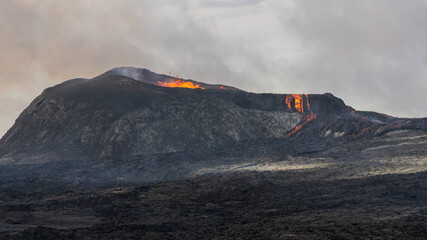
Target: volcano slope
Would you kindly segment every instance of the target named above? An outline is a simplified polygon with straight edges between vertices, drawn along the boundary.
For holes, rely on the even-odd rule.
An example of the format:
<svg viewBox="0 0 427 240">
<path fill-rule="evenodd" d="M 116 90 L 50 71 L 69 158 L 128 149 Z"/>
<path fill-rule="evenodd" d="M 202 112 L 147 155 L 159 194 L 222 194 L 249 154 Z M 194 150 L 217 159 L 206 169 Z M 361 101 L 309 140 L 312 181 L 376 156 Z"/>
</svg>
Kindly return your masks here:
<svg viewBox="0 0 427 240">
<path fill-rule="evenodd" d="M 0 239 L 121 239 L 125 238 L 146 239 L 248 239 L 364 239 L 368 238 L 387 239 L 425 239 L 427 230 L 426 220 L 427 119 L 403 119 L 372 112 L 356 111 L 331 94 L 312 95 L 296 94 L 253 94 L 226 85 L 213 85 L 156 74 L 144 69 L 128 68 L 116 68 L 92 79 L 74 79 L 45 90 L 19 117 L 13 126 L 0 141 Z"/>
</svg>

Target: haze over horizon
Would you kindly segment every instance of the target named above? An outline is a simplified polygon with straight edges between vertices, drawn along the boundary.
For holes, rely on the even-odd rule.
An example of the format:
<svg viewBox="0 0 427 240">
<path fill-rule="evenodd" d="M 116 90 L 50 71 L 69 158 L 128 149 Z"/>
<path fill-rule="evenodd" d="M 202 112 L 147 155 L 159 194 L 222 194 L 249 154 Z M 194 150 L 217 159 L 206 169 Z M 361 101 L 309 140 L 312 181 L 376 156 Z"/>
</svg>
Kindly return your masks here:
<svg viewBox="0 0 427 240">
<path fill-rule="evenodd" d="M 427 2 L 419 0 L 405 2 L 394 0 L 384 3 L 365 0 L 360 1 L 270 0 L 207 1 L 136 1 L 83 0 L 69 1 L 14 1 L 0 0 L 0 21 L 7 24 L 0 25 L 0 50 L 3 56 L 0 62 L 0 137 L 8 130 L 18 116 L 43 89 L 76 77 L 91 78 L 115 67 L 130 66 L 145 68 L 157 73 L 178 75 L 183 78 L 210 83 L 220 83 L 253 92 L 296 93 L 332 93 L 356 109 L 374 111 L 401 117 L 427 117 L 427 111 L 427 33 L 424 26 L 427 21 Z"/>
</svg>

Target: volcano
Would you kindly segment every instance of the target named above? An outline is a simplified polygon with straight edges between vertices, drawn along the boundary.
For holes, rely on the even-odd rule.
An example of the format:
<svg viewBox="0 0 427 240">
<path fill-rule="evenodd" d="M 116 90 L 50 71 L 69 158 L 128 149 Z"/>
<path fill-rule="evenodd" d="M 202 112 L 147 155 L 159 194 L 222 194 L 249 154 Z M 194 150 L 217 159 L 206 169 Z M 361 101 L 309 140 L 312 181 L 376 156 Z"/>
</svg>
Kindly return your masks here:
<svg viewBox="0 0 427 240">
<path fill-rule="evenodd" d="M 54 235 L 59 237 L 82 236 L 113 238 L 125 231 L 149 238 L 179 237 L 198 238 L 202 236 L 226 238 L 251 236 L 247 229 L 254 229 L 260 238 L 287 236 L 313 237 L 317 234 L 323 237 L 354 235 L 360 228 L 372 236 L 383 236 L 391 228 L 397 226 L 393 236 L 409 236 L 422 239 L 425 235 L 425 185 L 427 137 L 427 118 L 398 118 L 375 112 L 357 111 L 332 94 L 259 94 L 247 92 L 231 86 L 211 84 L 154 73 L 146 69 L 123 67 L 113 69 L 91 79 L 73 79 L 46 89 L 20 115 L 13 126 L 0 141 L 0 180 L 3 188 L 0 217 L 6 220 L 0 223 L 0 236 L 13 237 Z M 315 226 L 308 224 L 309 219 L 331 218 L 332 226 L 320 219 Z M 364 207 L 378 210 L 377 215 L 368 215 L 360 209 Z M 393 222 L 378 221 L 377 216 L 398 219 Z M 348 232 L 331 233 L 329 225 Z M 353 211 L 355 219 L 347 219 L 346 210 Z M 65 204 L 74 210 L 70 213 L 62 211 Z M 168 214 L 174 215 L 177 220 L 165 220 Z M 382 195 L 374 195 L 381 189 L 387 192 Z M 398 216 L 411 216 L 412 222 Z M 244 207 L 243 203 L 255 208 L 251 210 Z M 78 216 L 72 221 L 70 215 Z"/>
<path fill-rule="evenodd" d="M 103 159 L 126 159 L 158 154 L 165 154 L 181 152 L 206 151 L 247 141 L 274 139 L 284 140 L 289 137 L 314 139 L 319 138 L 341 137 L 354 138 L 381 135 L 393 130 L 412 129 L 426 130 L 426 119 L 402 119 L 372 112 L 356 111 L 331 94 L 261 94 L 249 93 L 226 85 L 213 85 L 156 74 L 145 69 L 129 68 L 116 68 L 92 79 L 74 79 L 47 89 L 31 103 L 29 107 L 20 115 L 15 124 L 5 135 L 0 142 L 0 156 L 18 163 L 33 163 L 34 159 L 49 161 L 61 156 L 69 156 L 73 158 L 87 157 Z"/>
</svg>

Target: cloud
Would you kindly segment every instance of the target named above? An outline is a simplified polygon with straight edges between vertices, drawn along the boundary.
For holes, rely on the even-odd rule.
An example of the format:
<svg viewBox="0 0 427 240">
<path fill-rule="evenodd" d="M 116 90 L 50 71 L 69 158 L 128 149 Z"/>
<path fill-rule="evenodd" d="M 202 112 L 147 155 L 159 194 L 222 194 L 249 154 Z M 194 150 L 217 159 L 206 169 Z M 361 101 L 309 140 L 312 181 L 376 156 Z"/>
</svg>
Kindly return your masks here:
<svg viewBox="0 0 427 240">
<path fill-rule="evenodd" d="M 358 108 L 378 111 L 400 116 L 425 117 L 427 113 L 426 97 L 427 87 L 427 31 L 423 30 L 427 17 L 427 3 L 423 1 L 363 1 L 343 1 L 331 0 L 323 1 L 306 0 L 296 2 L 293 9 L 286 11 L 288 15 L 281 20 L 283 29 L 293 35 L 304 48 L 305 56 L 302 61 L 295 65 L 293 71 L 289 75 L 301 82 L 310 91 L 332 91 L 343 98 L 349 104 Z"/>
<path fill-rule="evenodd" d="M 75 77 L 93 77 L 114 67 L 125 66 L 143 67 L 159 73 L 168 73 L 210 83 L 222 83 L 257 92 L 288 92 L 315 93 L 332 92 L 356 108 L 373 110 L 401 116 L 420 117 L 427 115 L 424 92 L 427 92 L 426 69 L 427 54 L 426 47 L 427 37 L 423 27 L 426 21 L 427 6 L 423 1 L 404 2 L 395 0 L 386 4 L 375 1 L 316 1 L 312 0 L 284 1 L 273 0 L 205 1 L 198 0 L 180 1 L 167 0 L 151 1 L 78 0 L 72 1 L 32 0 L 0 1 L 0 46 L 1 57 L 0 62 L 0 136 L 8 129 L 21 111 L 45 88 Z"/>
</svg>

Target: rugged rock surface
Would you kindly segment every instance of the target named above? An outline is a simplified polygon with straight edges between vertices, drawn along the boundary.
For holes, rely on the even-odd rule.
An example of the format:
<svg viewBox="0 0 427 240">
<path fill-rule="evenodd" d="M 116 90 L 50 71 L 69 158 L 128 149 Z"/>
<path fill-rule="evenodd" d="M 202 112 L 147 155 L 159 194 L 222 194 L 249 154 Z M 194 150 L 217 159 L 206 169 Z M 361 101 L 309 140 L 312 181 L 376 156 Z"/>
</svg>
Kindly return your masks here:
<svg viewBox="0 0 427 240">
<path fill-rule="evenodd" d="M 0 144 L 2 155 L 10 156 L 19 161 L 21 154 L 26 158 L 29 153 L 34 157 L 39 155 L 45 158 L 67 155 L 74 157 L 85 156 L 121 159 L 129 156 L 159 154 L 208 148 L 230 144 L 242 140 L 283 137 L 302 120 L 299 113 L 283 111 L 270 100 L 280 102 L 280 96 L 270 95 L 263 99 L 265 103 L 252 104 L 248 101 L 254 101 L 263 98 L 254 94 L 226 90 L 172 89 L 145 84 L 122 76 L 107 76 L 93 79 L 75 79 L 46 90 L 21 114 L 12 128 L 2 139 Z M 221 94 L 217 91 L 228 91 Z"/>
<path fill-rule="evenodd" d="M 156 74 L 144 69 L 117 68 L 92 79 L 74 79 L 45 90 L 19 117 L 14 125 L 0 141 L 0 239 L 118 239 L 122 238 L 149 239 L 237 239 L 355 239 L 359 238 L 396 239 L 425 239 L 427 230 L 426 220 L 427 119 L 403 119 L 372 112 L 356 111 L 331 94 L 257 94 L 222 85 L 213 85 Z M 161 87 L 180 85 L 194 89 Z"/>
<path fill-rule="evenodd" d="M 221 89 L 236 90 L 240 90 L 234 87 L 218 84 L 212 85 L 214 84 L 208 84 L 201 82 L 196 81 L 189 79 L 182 80 L 177 77 L 173 77 L 168 75 L 161 74 L 157 74 L 145 69 L 130 67 L 120 67 L 109 70 L 97 77 L 102 78 L 106 76 L 122 76 L 130 78 L 141 82 L 146 83 L 153 85 L 157 85 L 166 86 L 163 84 L 159 84 L 159 82 L 164 83 L 168 83 L 176 81 L 183 81 L 191 83 L 195 86 L 200 86 L 197 88 L 212 89 Z"/>
<path fill-rule="evenodd" d="M 406 130 L 392 132 L 372 138 L 335 141 L 326 144 L 308 141 L 298 142 L 288 145 L 284 142 L 260 142 L 239 147 L 225 148 L 223 152 L 211 153 L 208 159 L 196 155 L 183 157 L 170 155 L 162 164 L 174 161 L 186 161 L 193 164 L 199 161 L 215 161 L 216 167 L 204 168 L 186 179 L 154 183 L 138 183 L 137 179 L 109 184 L 88 184 L 88 179 L 84 180 L 85 184 L 74 182 L 68 184 L 58 181 L 57 175 L 38 175 L 44 171 L 60 172 L 69 167 L 45 165 L 30 169 L 22 166 L 16 170 L 11 165 L 0 167 L 0 238 L 7 239 L 237 239 L 425 239 L 427 230 L 426 220 L 427 192 L 426 178 L 427 164 L 427 133 L 422 131 Z M 297 152 L 292 145 L 304 145 L 306 151 Z M 81 171 L 73 174 L 76 178 L 85 174 Z M 96 171 L 84 169 L 92 174 Z M 80 169 L 84 168 L 85 164 L 80 164 Z"/>
<path fill-rule="evenodd" d="M 19 117 L 14 125 L 0 141 L 0 163 L 32 163 L 67 157 L 72 158 L 86 157 L 112 160 L 152 155 L 199 150 L 206 151 L 210 149 L 234 144 L 242 141 L 285 138 L 294 135 L 303 137 L 312 136 L 334 137 L 383 134 L 391 130 L 404 129 L 426 129 L 426 119 L 398 119 L 376 113 L 358 112 L 347 106 L 339 99 L 329 94 L 317 95 L 255 94 L 228 87 L 221 89 L 214 85 L 204 84 L 205 89 L 170 88 L 160 87 L 152 84 L 176 80 L 165 75 L 158 75 L 147 70 L 130 68 L 117 68 L 92 79 L 74 79 L 45 90 Z"/>
</svg>

